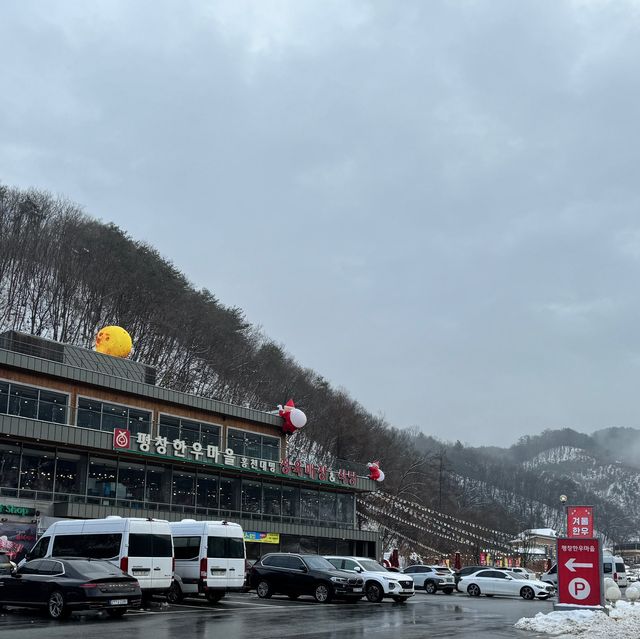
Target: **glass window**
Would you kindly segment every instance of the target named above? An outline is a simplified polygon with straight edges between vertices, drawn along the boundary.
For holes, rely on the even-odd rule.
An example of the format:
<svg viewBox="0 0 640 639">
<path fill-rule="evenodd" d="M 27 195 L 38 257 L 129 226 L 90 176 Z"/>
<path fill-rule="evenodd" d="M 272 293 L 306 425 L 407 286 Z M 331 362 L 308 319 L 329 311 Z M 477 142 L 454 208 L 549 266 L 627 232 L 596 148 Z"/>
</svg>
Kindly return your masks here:
<svg viewBox="0 0 640 639">
<path fill-rule="evenodd" d="M 63 535 L 57 534 L 54 539 L 52 551 L 52 556 L 61 557 L 88 557 L 98 559 L 113 559 L 119 555 L 121 546 L 122 534 L 79 534 Z"/>
<path fill-rule="evenodd" d="M 20 476 L 20 488 L 23 490 L 48 491 L 52 491 L 53 485 L 53 478 L 55 466 L 55 455 L 54 451 L 43 451 L 24 449 L 22 456 L 22 462 Z"/>
<path fill-rule="evenodd" d="M 314 555 L 318 553 L 318 539 L 314 537 L 300 537 L 300 553 L 307 554 L 312 554 Z"/>
<path fill-rule="evenodd" d="M 232 449 L 236 455 L 248 456 L 249 457 L 278 461 L 280 457 L 280 439 L 255 433 L 233 429 L 228 429 L 227 446 Z"/>
<path fill-rule="evenodd" d="M 151 412 L 115 404 L 102 402 L 88 398 L 78 398 L 76 426 L 81 427 L 112 432 L 116 428 L 129 429 L 134 436 L 141 432 L 150 433 Z"/>
<path fill-rule="evenodd" d="M 28 553 L 28 558 L 33 559 L 42 558 L 46 556 L 48 550 L 51 537 L 44 537 L 40 539 Z"/>
<path fill-rule="evenodd" d="M 263 511 L 265 514 L 276 515 L 281 515 L 281 503 L 282 495 L 281 486 L 277 484 L 263 483 Z"/>
<path fill-rule="evenodd" d="M 161 415 L 159 423 L 159 435 L 165 437 L 170 441 L 180 438 L 180 420 L 176 418 Z"/>
<path fill-rule="evenodd" d="M 199 474 L 197 480 L 197 506 L 207 508 L 218 508 L 218 493 L 219 489 L 218 482 L 218 477 L 215 475 L 203 475 Z"/>
<path fill-rule="evenodd" d="M 197 442 L 201 442 L 204 448 L 208 445 L 220 446 L 220 441 L 221 427 L 217 425 L 211 424 L 164 415 L 160 415 L 159 420 L 159 434 L 168 438 L 169 442 L 178 439 L 183 440 L 191 444 Z"/>
<path fill-rule="evenodd" d="M 258 513 L 262 511 L 261 494 L 261 482 L 242 480 L 242 510 L 245 512 L 254 513 Z"/>
<path fill-rule="evenodd" d="M 138 533 L 130 533 L 129 540 L 128 553 L 130 557 L 169 557 L 173 556 L 173 547 L 171 535 L 146 534 Z"/>
<path fill-rule="evenodd" d="M 319 494 L 317 490 L 301 489 L 300 493 L 301 509 L 301 517 L 309 519 L 317 520 L 319 511 Z"/>
<path fill-rule="evenodd" d="M 20 464 L 20 451 L 19 446 L 12 446 L 0 445 L 0 487 L 5 488 L 18 488 Z"/>
<path fill-rule="evenodd" d="M 337 521 L 344 523 L 353 524 L 354 522 L 354 498 L 353 494 L 343 493 L 337 493 Z"/>
<path fill-rule="evenodd" d="M 96 430 L 100 430 L 101 424 L 101 403 L 86 399 L 80 398 L 78 401 L 78 406 L 76 424 L 77 426 Z"/>
<path fill-rule="evenodd" d="M 199 536 L 183 537 L 179 537 L 173 536 L 174 552 L 175 560 L 195 560 L 199 558 L 200 546 L 201 539 Z"/>
<path fill-rule="evenodd" d="M 195 486 L 195 475 L 190 473 L 184 473 L 178 470 L 174 470 L 173 475 L 172 504 L 179 505 L 193 506 L 195 501 L 195 496 L 194 492 Z"/>
<path fill-rule="evenodd" d="M 54 489 L 56 493 L 67 493 L 73 495 L 84 495 L 87 478 L 87 459 L 85 456 L 75 455 L 68 453 L 57 453 L 58 461 L 56 467 L 56 476 Z"/>
<path fill-rule="evenodd" d="M 0 382 L 0 413 L 8 413 L 8 402 L 9 388 L 9 384 L 5 382 Z"/>
<path fill-rule="evenodd" d="M 233 538 L 210 536 L 208 540 L 207 558 L 245 558 L 245 550 L 243 538 Z"/>
<path fill-rule="evenodd" d="M 13 415 L 17 415 L 28 418 L 37 418 L 38 390 L 13 384 L 11 384 L 9 398 L 9 413 Z"/>
<path fill-rule="evenodd" d="M 122 460 L 119 467 L 118 484 L 118 497 L 135 501 L 144 501 L 145 485 L 145 468 L 143 464 L 138 464 L 132 463 Z"/>
<path fill-rule="evenodd" d="M 114 460 L 107 460 L 91 457 L 89 467 L 87 487 L 87 494 L 90 496 L 112 498 L 116 498 L 117 478 L 117 462 Z"/>
<path fill-rule="evenodd" d="M 38 419 L 56 423 L 67 423 L 66 417 L 67 396 L 49 391 L 40 390 L 38 412 Z"/>
<path fill-rule="evenodd" d="M 319 538 L 319 554 L 324 555 L 332 555 L 336 554 L 336 540 L 329 538 Z"/>
<path fill-rule="evenodd" d="M 292 535 L 280 535 L 281 549 L 282 552 L 293 552 L 295 553 L 300 552 L 300 538 L 296 536 Z"/>
<path fill-rule="evenodd" d="M 144 501 L 163 504 L 168 504 L 170 500 L 170 489 L 171 471 L 162 467 L 147 466 L 145 493 L 146 500 Z"/>
<path fill-rule="evenodd" d="M 336 493 L 320 491 L 319 500 L 319 516 L 320 520 L 328 522 L 336 522 L 336 503 L 337 505 Z"/>
<path fill-rule="evenodd" d="M 282 486 L 282 515 L 290 517 L 300 517 L 300 488 L 288 486 Z"/>
<path fill-rule="evenodd" d="M 230 511 L 240 511 L 240 480 L 237 478 L 229 478 L 223 477 L 220 481 L 220 509 Z"/>
</svg>

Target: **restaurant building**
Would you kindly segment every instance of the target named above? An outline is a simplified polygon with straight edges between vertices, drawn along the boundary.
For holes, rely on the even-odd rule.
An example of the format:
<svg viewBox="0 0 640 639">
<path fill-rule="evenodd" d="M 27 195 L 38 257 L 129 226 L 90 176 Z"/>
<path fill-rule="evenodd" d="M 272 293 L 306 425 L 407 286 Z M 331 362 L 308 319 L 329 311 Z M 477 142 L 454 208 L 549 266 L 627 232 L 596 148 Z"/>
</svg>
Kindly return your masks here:
<svg viewBox="0 0 640 639">
<path fill-rule="evenodd" d="M 85 349 L 11 331 L 0 334 L 0 545 L 18 555 L 32 545 L 37 531 L 56 518 L 98 518 L 110 515 L 151 517 L 172 520 L 185 518 L 235 521 L 243 526 L 250 559 L 273 550 L 330 554 L 378 555 L 378 533 L 357 529 L 355 503 L 357 493 L 376 491 L 376 483 L 367 478 L 366 466 L 343 463 L 332 469 L 304 460 L 288 458 L 280 416 L 156 386 L 154 368 L 133 361 L 112 357 Z"/>
</svg>

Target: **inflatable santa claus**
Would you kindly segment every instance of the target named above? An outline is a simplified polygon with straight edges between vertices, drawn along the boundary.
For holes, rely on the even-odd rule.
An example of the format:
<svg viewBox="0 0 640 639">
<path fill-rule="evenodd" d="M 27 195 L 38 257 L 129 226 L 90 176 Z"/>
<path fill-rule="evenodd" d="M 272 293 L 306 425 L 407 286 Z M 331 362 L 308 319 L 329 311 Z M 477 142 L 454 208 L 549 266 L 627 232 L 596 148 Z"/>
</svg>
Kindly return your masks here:
<svg viewBox="0 0 640 639">
<path fill-rule="evenodd" d="M 283 426 L 283 431 L 286 433 L 294 433 L 298 429 L 304 427 L 307 421 L 305 413 L 296 407 L 292 399 L 291 399 L 283 406 L 278 404 L 278 410 L 280 417 L 282 417 L 284 421 Z"/>
</svg>

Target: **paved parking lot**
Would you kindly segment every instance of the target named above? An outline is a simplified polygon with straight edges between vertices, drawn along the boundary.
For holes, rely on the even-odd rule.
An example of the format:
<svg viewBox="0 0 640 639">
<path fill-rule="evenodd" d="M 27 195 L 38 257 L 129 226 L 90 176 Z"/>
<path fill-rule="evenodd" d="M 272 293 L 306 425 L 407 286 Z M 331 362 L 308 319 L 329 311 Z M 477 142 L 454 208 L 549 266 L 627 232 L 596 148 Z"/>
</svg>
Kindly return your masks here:
<svg viewBox="0 0 640 639">
<path fill-rule="evenodd" d="M 465 595 L 430 595 L 420 592 L 403 605 L 388 601 L 378 604 L 362 601 L 356 604 L 339 603 L 318 604 L 309 597 L 295 601 L 275 596 L 269 600 L 261 600 L 253 593 L 229 595 L 218 604 L 211 605 L 202 600 L 188 599 L 181 605 L 170 606 L 156 602 L 151 610 L 133 611 L 120 621 L 107 618 L 101 613 L 74 614 L 69 621 L 53 622 L 42 612 L 13 609 L 2 613 L 0 617 L 0 636 L 15 639 L 61 639 L 69 637 L 84 639 L 100 639 L 120 634 L 129 639 L 244 639 L 252 638 L 273 639 L 300 637 L 315 639 L 387 638 L 392 637 L 415 639 L 427 637 L 455 637 L 506 638 L 543 636 L 517 631 L 512 626 L 521 616 L 533 616 L 537 611 L 551 612 L 552 602 L 527 602 L 520 599 L 492 598 L 473 599 Z"/>
</svg>

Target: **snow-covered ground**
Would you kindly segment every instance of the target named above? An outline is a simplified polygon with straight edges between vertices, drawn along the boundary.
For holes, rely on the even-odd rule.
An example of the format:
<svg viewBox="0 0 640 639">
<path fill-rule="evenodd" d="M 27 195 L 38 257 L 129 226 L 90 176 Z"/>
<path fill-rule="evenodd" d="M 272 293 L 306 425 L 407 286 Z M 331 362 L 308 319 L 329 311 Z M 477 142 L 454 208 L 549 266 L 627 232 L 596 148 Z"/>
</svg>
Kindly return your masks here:
<svg viewBox="0 0 640 639">
<path fill-rule="evenodd" d="M 514 625 L 518 629 L 544 633 L 556 638 L 575 637 L 587 639 L 638 639 L 640 635 L 640 604 L 632 604 L 626 601 L 619 601 L 615 608 L 609 608 L 609 615 L 599 611 L 580 610 L 566 611 L 557 611 L 546 614 L 540 613 L 531 618 L 522 618 Z"/>
</svg>

